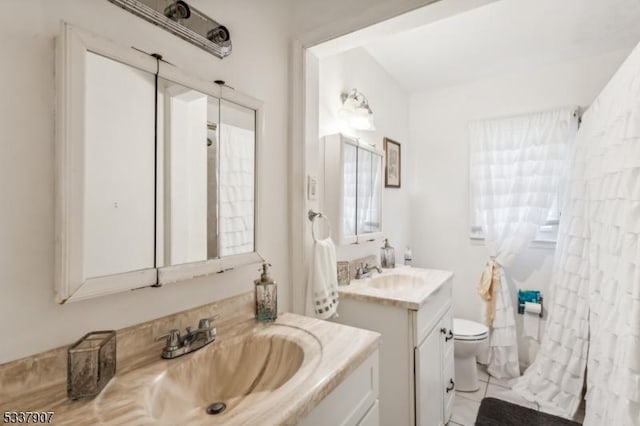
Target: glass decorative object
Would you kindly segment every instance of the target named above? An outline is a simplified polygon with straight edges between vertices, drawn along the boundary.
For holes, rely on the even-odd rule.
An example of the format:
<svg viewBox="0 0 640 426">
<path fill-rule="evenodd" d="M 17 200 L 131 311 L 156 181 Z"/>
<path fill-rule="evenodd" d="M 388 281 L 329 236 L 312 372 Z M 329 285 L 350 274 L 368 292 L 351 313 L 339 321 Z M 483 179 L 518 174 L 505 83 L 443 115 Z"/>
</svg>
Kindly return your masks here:
<svg viewBox="0 0 640 426">
<path fill-rule="evenodd" d="M 116 374 L 116 331 L 110 330 L 108 331 L 94 331 L 85 335 L 68 349 L 68 362 L 67 389 L 68 397 L 73 400 L 97 396 L 111 378 Z"/>
<path fill-rule="evenodd" d="M 271 264 L 264 263 L 262 267 L 262 273 L 260 278 L 255 280 L 255 317 L 257 321 L 265 322 L 274 321 L 277 317 L 277 283 L 269 276 L 268 268 Z"/>
</svg>

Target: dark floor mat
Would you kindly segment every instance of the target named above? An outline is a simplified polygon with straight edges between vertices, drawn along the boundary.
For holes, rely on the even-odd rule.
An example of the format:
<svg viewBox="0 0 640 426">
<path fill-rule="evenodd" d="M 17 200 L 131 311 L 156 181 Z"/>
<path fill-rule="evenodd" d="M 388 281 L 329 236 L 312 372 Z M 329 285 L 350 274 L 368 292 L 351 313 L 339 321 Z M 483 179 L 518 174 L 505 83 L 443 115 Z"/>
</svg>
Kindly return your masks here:
<svg viewBox="0 0 640 426">
<path fill-rule="evenodd" d="M 478 426 L 563 426 L 567 425 L 578 426 L 581 424 L 572 421 L 528 408 L 498 399 L 494 398 L 484 398 L 481 403 L 475 425 Z"/>
</svg>

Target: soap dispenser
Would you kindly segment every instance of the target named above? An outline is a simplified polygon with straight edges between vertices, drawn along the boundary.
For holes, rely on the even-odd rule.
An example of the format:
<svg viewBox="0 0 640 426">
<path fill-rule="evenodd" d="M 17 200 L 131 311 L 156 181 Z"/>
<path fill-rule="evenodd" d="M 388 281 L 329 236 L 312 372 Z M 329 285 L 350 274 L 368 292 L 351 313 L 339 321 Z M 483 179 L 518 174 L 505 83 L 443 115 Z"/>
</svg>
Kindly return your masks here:
<svg viewBox="0 0 640 426">
<path fill-rule="evenodd" d="M 264 322 L 273 321 L 277 318 L 277 284 L 269 275 L 268 268 L 272 265 L 265 262 L 262 266 L 262 272 L 260 278 L 255 280 L 255 316 L 256 320 Z"/>
<path fill-rule="evenodd" d="M 380 259 L 382 268 L 395 268 L 395 249 L 391 246 L 390 246 L 387 238 L 384 239 L 385 245 L 381 248 Z"/>
<path fill-rule="evenodd" d="M 412 264 L 412 252 L 410 248 L 410 247 L 407 246 L 404 256 L 404 264 L 408 266 L 411 266 Z"/>
</svg>

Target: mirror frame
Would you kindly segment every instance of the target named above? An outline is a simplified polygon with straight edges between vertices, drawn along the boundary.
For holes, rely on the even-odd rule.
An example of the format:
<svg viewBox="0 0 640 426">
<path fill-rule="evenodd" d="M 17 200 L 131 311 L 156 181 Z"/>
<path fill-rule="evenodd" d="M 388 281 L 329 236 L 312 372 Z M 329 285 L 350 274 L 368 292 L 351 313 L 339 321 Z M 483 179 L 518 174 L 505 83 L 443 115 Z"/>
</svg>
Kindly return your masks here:
<svg viewBox="0 0 640 426">
<path fill-rule="evenodd" d="M 264 134 L 264 102 L 226 87 L 192 77 L 171 65 L 160 63 L 154 58 L 131 48 L 127 48 L 63 22 L 60 33 L 56 40 L 55 63 L 56 107 L 55 120 L 55 231 L 54 281 L 56 302 L 62 304 L 159 284 L 167 284 L 228 271 L 238 267 L 257 263 L 263 260 L 259 253 L 261 247 L 260 204 L 260 180 L 262 145 Z M 180 265 L 148 268 L 99 277 L 86 278 L 84 268 L 84 202 L 85 138 L 84 134 L 85 58 L 88 52 L 94 53 L 144 71 L 197 90 L 209 95 L 253 109 L 256 115 L 255 145 L 254 198 L 254 252 Z M 156 204 L 155 215 L 164 207 Z M 155 177 L 160 182 L 164 182 L 163 178 Z M 158 185 L 159 192 L 164 190 Z"/>
</svg>

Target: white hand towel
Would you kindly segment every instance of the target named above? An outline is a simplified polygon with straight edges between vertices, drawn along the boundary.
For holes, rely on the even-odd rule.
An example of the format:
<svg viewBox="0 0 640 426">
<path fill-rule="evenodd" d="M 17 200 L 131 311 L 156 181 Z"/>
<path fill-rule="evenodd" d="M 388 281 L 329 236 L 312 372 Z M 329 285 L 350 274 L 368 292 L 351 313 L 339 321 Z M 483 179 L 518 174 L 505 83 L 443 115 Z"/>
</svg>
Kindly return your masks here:
<svg viewBox="0 0 640 426">
<path fill-rule="evenodd" d="M 311 266 L 306 291 L 306 301 L 307 299 L 305 314 L 309 316 L 314 316 L 321 319 L 326 319 L 330 318 L 336 314 L 338 303 L 338 294 L 337 267 L 335 249 L 333 242 L 329 239 L 314 241 L 311 260 Z"/>
</svg>

